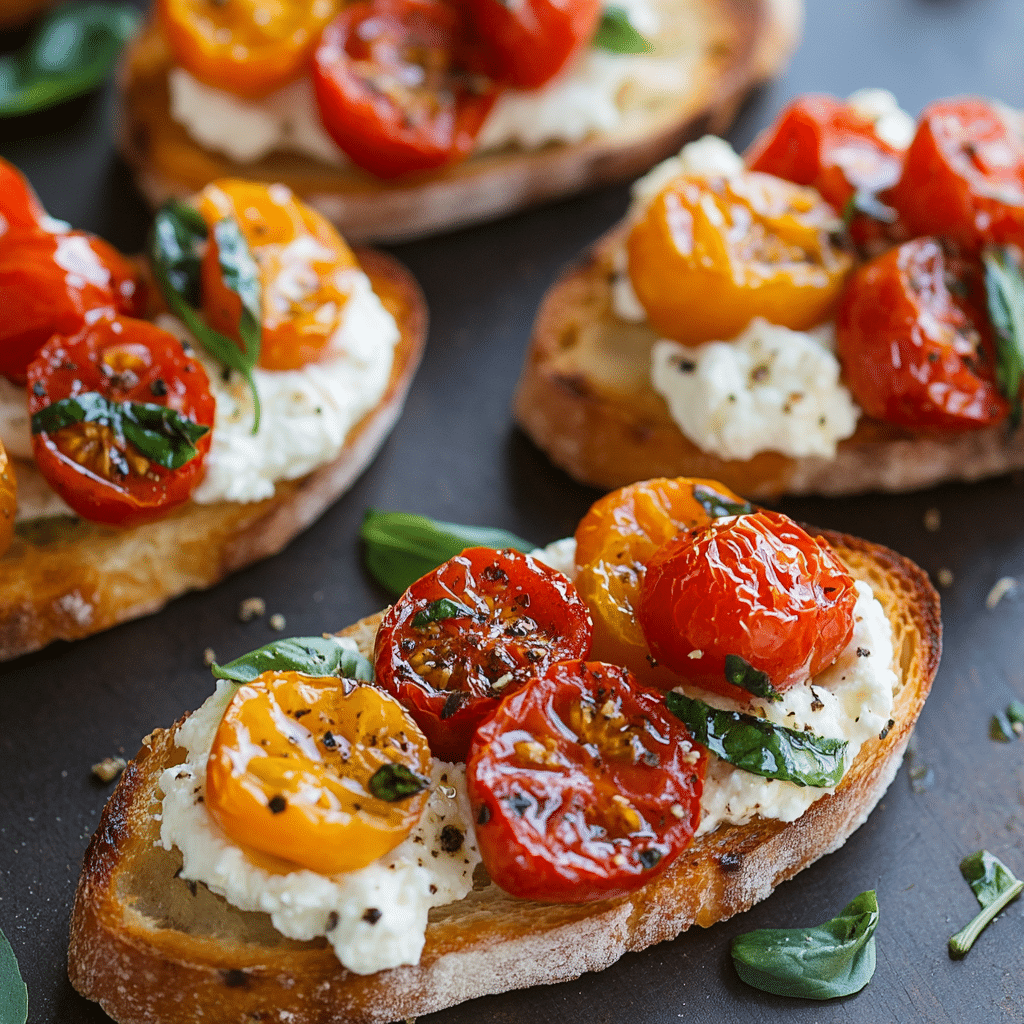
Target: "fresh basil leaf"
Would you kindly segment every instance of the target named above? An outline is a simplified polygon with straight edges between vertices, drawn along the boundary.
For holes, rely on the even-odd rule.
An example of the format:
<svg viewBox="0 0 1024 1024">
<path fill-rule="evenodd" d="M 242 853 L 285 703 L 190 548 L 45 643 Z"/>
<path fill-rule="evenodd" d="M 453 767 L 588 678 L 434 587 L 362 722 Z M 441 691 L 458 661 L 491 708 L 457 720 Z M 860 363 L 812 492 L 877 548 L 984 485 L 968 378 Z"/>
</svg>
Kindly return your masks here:
<svg viewBox="0 0 1024 1024">
<path fill-rule="evenodd" d="M 413 617 L 411 624 L 413 628 L 424 629 L 432 623 L 442 620 L 462 616 L 473 616 L 473 610 L 448 598 L 442 598 L 432 602 Z"/>
<path fill-rule="evenodd" d="M 1008 706 L 1006 710 L 1007 717 L 1012 724 L 1024 725 L 1024 702 L 1014 699 Z"/>
<path fill-rule="evenodd" d="M 693 497 L 711 518 L 716 518 L 739 515 L 752 514 L 754 510 L 753 506 L 748 502 L 737 503 L 702 485 L 698 485 L 693 488 Z"/>
<path fill-rule="evenodd" d="M 880 201 L 877 194 L 862 190 L 856 190 L 845 203 L 842 212 L 842 219 L 845 226 L 849 227 L 856 215 L 862 215 L 879 222 L 886 224 L 893 224 L 898 216 L 897 210 Z"/>
<path fill-rule="evenodd" d="M 468 547 L 481 546 L 499 549 L 512 548 L 525 553 L 534 550 L 535 545 L 506 531 L 491 528 L 466 526 L 437 521 L 415 514 L 367 509 L 359 534 L 365 544 L 365 564 L 374 579 L 387 590 L 397 595 L 421 577 Z"/>
<path fill-rule="evenodd" d="M 1010 742 L 1015 739 L 1015 735 L 1008 717 L 1005 713 L 1000 711 L 993 714 L 990 721 L 989 728 L 989 738 L 995 741 L 1002 742 Z"/>
<path fill-rule="evenodd" d="M 968 925 L 949 939 L 949 955 L 957 960 L 965 956 L 984 928 L 1011 902 L 1019 897 L 1024 888 L 1024 881 L 1017 879 L 1006 865 L 988 851 L 981 850 L 961 860 L 960 871 L 971 887 L 977 898 L 982 910 Z"/>
<path fill-rule="evenodd" d="M 376 798 L 390 802 L 396 802 L 415 795 L 430 785 L 430 780 L 399 763 L 389 763 L 379 768 L 369 779 L 368 788 Z"/>
<path fill-rule="evenodd" d="M 139 23 L 139 13 L 129 4 L 99 3 L 70 3 L 57 8 L 42 24 L 26 45 L 15 53 L 0 56 L 0 117 L 17 116 L 45 109 L 90 91 L 98 86 L 113 68 L 122 47 L 135 32 Z"/>
<path fill-rule="evenodd" d="M 4 934 L 0 930 L 0 1021 L 4 1024 L 25 1024 L 28 1017 L 28 991 L 20 973 L 18 965 L 12 949 Z"/>
<path fill-rule="evenodd" d="M 209 427 L 190 420 L 174 410 L 158 404 L 112 401 L 95 392 L 87 392 L 77 396 L 62 399 L 40 410 L 31 417 L 32 433 L 52 433 L 81 422 L 91 422 L 108 426 L 116 437 L 125 439 L 152 462 L 171 470 L 179 469 L 198 455 L 195 443 L 209 431 Z"/>
<path fill-rule="evenodd" d="M 218 258 L 222 279 L 229 289 L 239 296 L 241 303 L 239 331 L 247 357 L 254 367 L 259 356 L 261 344 L 261 287 L 258 267 L 238 224 L 234 219 L 226 218 L 214 224 L 213 234 L 218 248 Z"/>
<path fill-rule="evenodd" d="M 826 788 L 838 785 L 844 772 L 847 741 L 817 736 L 812 733 L 785 728 L 760 718 L 736 712 L 720 711 L 703 702 L 675 692 L 666 693 L 667 708 L 686 725 L 694 740 L 730 764 L 756 775 L 791 782 L 799 786 Z"/>
<path fill-rule="evenodd" d="M 180 318 L 192 334 L 208 352 L 228 368 L 240 373 L 251 391 L 254 409 L 253 435 L 258 432 L 261 415 L 260 402 L 252 372 L 259 359 L 260 337 L 253 338 L 246 298 L 242 296 L 243 311 L 240 323 L 245 351 L 232 339 L 210 328 L 200 316 L 202 249 L 208 238 L 208 231 L 202 218 L 191 206 L 172 199 L 156 212 L 150 239 L 149 254 L 156 281 L 171 311 Z M 251 287 L 248 269 L 243 269 L 245 259 L 236 245 L 228 261 L 238 264 L 232 272 L 233 278 L 248 292 Z M 249 261 L 253 260 L 246 247 Z M 225 283 L 233 287 L 226 277 Z"/>
<path fill-rule="evenodd" d="M 597 30 L 591 44 L 597 48 L 620 54 L 638 54 L 652 52 L 652 45 L 633 25 L 626 10 L 620 7 L 612 5 L 605 8 Z"/>
<path fill-rule="evenodd" d="M 994 331 L 996 351 L 996 382 L 1002 395 L 1011 403 L 1011 426 L 1016 427 L 1022 420 L 1022 404 L 1021 385 L 1024 378 L 1024 280 L 1018 262 L 1006 247 L 989 246 L 983 252 L 987 305 Z"/>
<path fill-rule="evenodd" d="M 293 671 L 313 677 L 326 677 L 335 676 L 369 682 L 373 680 L 372 666 L 367 658 L 329 637 L 301 637 L 275 641 L 224 665 L 213 664 L 212 672 L 215 677 L 241 683 L 251 682 L 265 671 Z"/>
<path fill-rule="evenodd" d="M 725 657 L 724 675 L 727 681 L 733 685 L 743 689 L 752 694 L 770 701 L 778 701 L 782 699 L 782 695 L 774 688 L 767 673 L 756 669 L 748 662 L 739 655 L 730 654 Z"/>
<path fill-rule="evenodd" d="M 815 927 L 788 929 L 762 929 L 742 935 L 733 940 L 731 953 L 738 976 L 749 985 L 777 995 L 822 1000 L 848 996 L 860 991 L 871 980 L 876 964 L 874 934 L 878 921 L 878 908 L 875 891 L 866 891 L 857 896 L 833 919 Z"/>
</svg>

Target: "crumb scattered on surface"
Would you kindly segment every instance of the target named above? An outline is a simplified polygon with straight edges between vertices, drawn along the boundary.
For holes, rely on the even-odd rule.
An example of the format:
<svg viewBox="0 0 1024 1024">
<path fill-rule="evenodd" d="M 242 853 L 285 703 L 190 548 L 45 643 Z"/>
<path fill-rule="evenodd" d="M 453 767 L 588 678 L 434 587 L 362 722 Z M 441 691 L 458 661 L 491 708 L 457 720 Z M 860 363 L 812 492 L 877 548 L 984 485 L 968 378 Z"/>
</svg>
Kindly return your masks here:
<svg viewBox="0 0 1024 1024">
<path fill-rule="evenodd" d="M 952 586 L 954 578 L 951 570 L 945 567 L 938 569 L 936 575 L 936 579 L 940 587 L 946 588 Z"/>
<path fill-rule="evenodd" d="M 269 624 L 272 629 L 279 632 L 284 630 L 286 625 L 286 620 L 284 615 L 280 613 L 276 613 L 270 616 Z"/>
<path fill-rule="evenodd" d="M 93 765 L 91 771 L 94 776 L 103 782 L 108 783 L 114 781 L 126 767 L 126 762 L 124 758 L 119 757 L 106 757 L 100 762 Z"/>
<path fill-rule="evenodd" d="M 1016 579 L 1012 577 L 1007 576 L 999 579 L 993 586 L 985 600 L 986 607 L 990 610 L 995 608 L 1004 597 L 1015 592 L 1018 585 Z"/>
<path fill-rule="evenodd" d="M 216 654 L 212 648 L 206 647 L 203 653 L 203 662 L 206 667 L 211 667 L 216 661 Z"/>
<path fill-rule="evenodd" d="M 243 623 L 247 623 L 255 619 L 263 616 L 266 612 L 266 605 L 264 599 L 257 597 L 250 597 L 241 602 L 238 609 L 238 617 Z"/>
<path fill-rule="evenodd" d="M 941 514 L 940 509 L 934 507 L 926 510 L 923 521 L 925 529 L 929 532 L 938 532 L 941 527 Z"/>
</svg>

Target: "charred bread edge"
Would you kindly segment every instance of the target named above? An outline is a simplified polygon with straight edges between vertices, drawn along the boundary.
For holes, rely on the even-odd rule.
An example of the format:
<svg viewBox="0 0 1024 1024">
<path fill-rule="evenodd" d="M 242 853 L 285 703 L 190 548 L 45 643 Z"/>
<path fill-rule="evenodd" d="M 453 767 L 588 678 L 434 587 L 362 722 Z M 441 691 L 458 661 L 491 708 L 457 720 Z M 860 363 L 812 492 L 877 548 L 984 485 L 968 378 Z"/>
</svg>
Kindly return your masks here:
<svg viewBox="0 0 1024 1024">
<path fill-rule="evenodd" d="M 741 44 L 726 55 L 713 48 L 702 56 L 702 67 L 691 87 L 693 100 L 673 117 L 660 115 L 640 133 L 624 130 L 592 137 L 571 145 L 551 145 L 530 152 L 506 151 L 474 157 L 458 165 L 400 183 L 383 184 L 359 172 L 340 170 L 305 157 L 275 154 L 251 164 L 240 164 L 200 146 L 170 120 L 166 73 L 169 63 L 139 73 L 139 54 L 145 36 L 129 46 L 120 77 L 122 99 L 118 133 L 123 154 L 134 169 L 140 189 L 154 207 L 171 197 L 183 198 L 216 177 L 239 176 L 263 180 L 281 180 L 342 228 L 347 237 L 356 240 L 398 241 L 462 227 L 601 184 L 627 180 L 679 149 L 684 141 L 704 131 L 723 132 L 732 121 L 746 93 L 781 69 L 795 46 L 801 25 L 802 0 L 710 0 L 718 17 L 727 18 Z M 175 145 L 191 157 L 192 173 L 188 180 L 180 179 L 154 160 L 151 132 L 174 133 Z M 714 74 L 714 88 L 706 85 Z"/>
<path fill-rule="evenodd" d="M 612 312 L 610 251 L 626 232 L 621 223 L 566 269 L 543 296 L 512 407 L 516 421 L 553 462 L 582 483 L 609 489 L 644 479 L 662 476 L 698 476 L 714 479 L 754 499 L 769 499 L 784 494 L 847 495 L 869 491 L 903 492 L 928 487 L 944 481 L 972 481 L 1024 468 L 1024 427 L 1013 431 L 1004 426 L 962 432 L 936 431 L 918 433 L 862 416 L 854 435 L 839 442 L 835 458 L 809 457 L 791 458 L 776 452 L 761 452 L 749 460 L 725 460 L 699 449 L 681 433 L 662 398 L 653 390 L 646 375 L 642 390 L 629 394 L 602 386 L 566 356 L 586 330 L 614 344 L 616 331 L 646 331 L 651 347 L 659 335 L 643 325 L 621 323 Z"/>
<path fill-rule="evenodd" d="M 545 905 L 515 900 L 491 885 L 473 891 L 465 900 L 433 911 L 421 964 L 362 976 L 346 972 L 323 942 L 234 945 L 169 929 L 159 930 L 118 897 L 131 889 L 130 874 L 142 855 L 166 857 L 163 886 L 186 884 L 172 878 L 176 857 L 154 849 L 156 785 L 162 769 L 176 762 L 172 730 L 154 731 L 124 775 L 107 806 L 87 852 L 72 917 L 69 976 L 80 993 L 96 1001 L 120 1024 L 184 1024 L 200 1015 L 216 1020 L 286 1019 L 294 1024 L 333 1021 L 382 1023 L 438 1010 L 485 994 L 572 979 L 586 971 L 604 969 L 623 954 L 675 936 L 696 922 L 705 927 L 746 909 L 819 857 L 838 848 L 869 814 L 894 777 L 936 671 L 942 649 L 938 597 L 923 571 L 902 556 L 869 542 L 826 531 L 822 534 L 858 576 L 872 583 L 894 628 L 894 663 L 902 684 L 895 698 L 894 724 L 885 736 L 867 742 L 835 794 L 823 796 L 793 824 L 758 819 L 744 826 L 725 826 L 695 842 L 665 873 L 631 896 L 587 905 Z M 369 652 L 380 614 L 346 629 Z"/>
<path fill-rule="evenodd" d="M 156 522 L 122 531 L 79 522 L 67 534 L 38 544 L 20 535 L 0 562 L 0 661 L 34 651 L 56 639 L 74 640 L 155 611 L 186 590 L 210 587 L 233 571 L 275 553 L 312 522 L 349 487 L 374 456 L 398 418 L 425 346 L 428 310 L 419 286 L 403 266 L 386 254 L 361 248 L 356 255 L 384 304 L 394 316 L 401 332 L 387 389 L 380 402 L 352 428 L 339 457 L 302 478 L 279 483 L 273 497 L 257 503 L 188 504 Z"/>
</svg>

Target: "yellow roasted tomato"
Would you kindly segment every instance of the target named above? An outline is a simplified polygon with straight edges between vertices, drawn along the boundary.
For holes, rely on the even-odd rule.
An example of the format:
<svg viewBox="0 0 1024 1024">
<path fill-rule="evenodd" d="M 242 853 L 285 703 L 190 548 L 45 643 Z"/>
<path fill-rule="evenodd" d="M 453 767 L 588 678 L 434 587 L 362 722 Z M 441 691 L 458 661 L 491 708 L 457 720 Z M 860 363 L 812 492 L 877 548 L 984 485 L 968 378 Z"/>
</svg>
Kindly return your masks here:
<svg viewBox="0 0 1024 1024">
<path fill-rule="evenodd" d="M 6 552 L 12 542 L 17 504 L 17 498 L 16 479 L 13 466 L 8 458 L 5 448 L 0 440 L 0 557 Z"/>
<path fill-rule="evenodd" d="M 594 627 L 591 658 L 628 667 L 642 682 L 669 689 L 678 683 L 678 676 L 654 663 L 636 617 L 646 564 L 663 544 L 686 530 L 703 527 L 716 518 L 751 510 L 745 501 L 716 481 L 686 478 L 657 478 L 623 487 L 598 500 L 580 522 L 575 533 L 576 544 L 577 590 L 591 610 Z"/>
<path fill-rule="evenodd" d="M 249 98 L 258 98 L 286 84 L 302 74 L 323 29 L 335 16 L 340 6 L 339 0 L 158 0 L 157 11 L 167 39 L 178 63 L 205 84 Z"/>
<path fill-rule="evenodd" d="M 430 752 L 425 738 L 398 702 L 376 687 L 333 678 L 311 678 L 292 671 L 269 672 L 238 688 L 218 728 L 208 760 L 206 802 L 211 814 L 230 838 L 244 848 L 326 874 L 359 869 L 387 853 L 406 838 L 422 813 L 429 791 Z"/>
<path fill-rule="evenodd" d="M 755 316 L 795 330 L 805 330 L 827 318 L 837 300 L 852 261 L 848 253 L 834 243 L 833 236 L 839 223 L 836 211 L 814 190 L 762 173 L 748 172 L 732 177 L 680 177 L 671 181 L 655 198 L 633 228 L 627 242 L 629 272 L 632 284 L 652 326 L 662 335 L 688 345 L 734 338 Z"/>
<path fill-rule="evenodd" d="M 200 195 L 199 211 L 212 231 L 202 267 L 203 310 L 211 327 L 237 340 L 241 302 L 237 294 L 225 286 L 219 263 L 219 252 L 213 229 L 218 221 L 228 218 L 236 220 L 257 264 L 262 288 L 262 338 L 259 365 L 269 370 L 293 370 L 323 357 L 343 318 L 358 266 L 352 251 L 326 218 L 296 198 L 287 187 L 224 178 L 207 186 Z"/>
</svg>

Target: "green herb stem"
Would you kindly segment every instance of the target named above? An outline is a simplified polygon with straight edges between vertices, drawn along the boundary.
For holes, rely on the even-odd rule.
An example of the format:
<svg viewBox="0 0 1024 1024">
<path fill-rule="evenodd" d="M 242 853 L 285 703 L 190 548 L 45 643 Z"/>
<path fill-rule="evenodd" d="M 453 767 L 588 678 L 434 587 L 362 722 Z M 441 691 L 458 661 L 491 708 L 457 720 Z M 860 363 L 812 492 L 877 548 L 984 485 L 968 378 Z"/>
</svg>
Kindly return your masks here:
<svg viewBox="0 0 1024 1024">
<path fill-rule="evenodd" d="M 987 850 L 981 850 L 964 858 L 960 864 L 961 874 L 970 885 L 977 898 L 982 910 L 968 925 L 949 940 L 949 955 L 956 959 L 964 957 L 982 931 L 1001 910 L 1024 891 L 1024 881 L 1018 880 L 1004 863 Z"/>
<path fill-rule="evenodd" d="M 952 958 L 959 959 L 965 956 L 986 926 L 1011 902 L 1019 896 L 1024 889 L 1024 881 L 1018 880 L 1015 885 L 1003 892 L 997 899 L 981 910 L 975 918 L 963 929 L 949 939 L 949 953 Z"/>
</svg>

